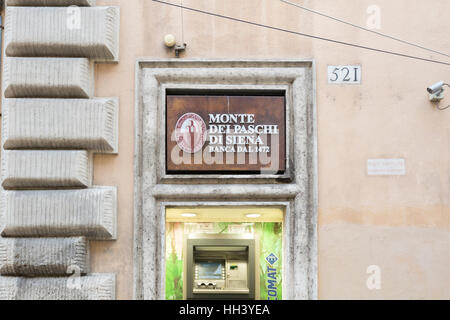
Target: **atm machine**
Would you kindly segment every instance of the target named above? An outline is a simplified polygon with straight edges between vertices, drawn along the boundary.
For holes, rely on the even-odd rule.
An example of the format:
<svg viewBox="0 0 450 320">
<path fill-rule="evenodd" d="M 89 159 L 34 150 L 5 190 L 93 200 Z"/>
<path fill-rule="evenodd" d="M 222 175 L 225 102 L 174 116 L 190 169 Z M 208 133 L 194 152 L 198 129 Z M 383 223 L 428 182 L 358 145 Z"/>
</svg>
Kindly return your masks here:
<svg viewBox="0 0 450 320">
<path fill-rule="evenodd" d="M 188 235 L 185 244 L 186 248 L 185 255 L 186 274 L 185 278 L 186 290 L 186 297 L 188 300 L 199 299 L 232 299 L 255 300 L 255 239 L 246 237 L 237 234 L 235 235 Z"/>
</svg>

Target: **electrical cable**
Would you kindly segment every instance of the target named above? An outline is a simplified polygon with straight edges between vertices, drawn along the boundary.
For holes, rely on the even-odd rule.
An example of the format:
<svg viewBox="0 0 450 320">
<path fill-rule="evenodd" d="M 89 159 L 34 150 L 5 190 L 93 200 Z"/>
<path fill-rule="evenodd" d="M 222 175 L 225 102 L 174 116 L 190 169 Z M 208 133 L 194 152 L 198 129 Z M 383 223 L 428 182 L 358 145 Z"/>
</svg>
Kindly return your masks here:
<svg viewBox="0 0 450 320">
<path fill-rule="evenodd" d="M 360 26 L 344 20 L 340 19 L 334 17 L 318 11 L 311 9 L 289 1 L 285 0 L 278 0 L 290 5 L 312 13 L 333 20 L 353 27 L 362 30 L 393 40 L 418 48 L 431 52 L 448 57 L 450 57 L 450 55 L 436 50 L 425 47 L 424 46 L 407 41 L 390 35 L 373 30 Z"/>
<path fill-rule="evenodd" d="M 364 46 L 342 41 L 321 37 L 299 32 L 294 31 L 272 26 L 232 17 L 198 9 L 159 0 L 153 0 L 151 1 L 167 5 L 184 9 L 191 11 L 217 17 L 247 24 L 268 29 L 274 30 L 315 39 L 334 43 L 357 48 L 371 51 L 381 53 L 422 61 L 444 65 L 450 66 L 450 63 L 442 61 L 424 58 L 391 51 L 375 48 Z"/>
<path fill-rule="evenodd" d="M 436 107 L 440 110 L 445 110 L 450 108 L 450 105 L 446 106 L 448 107 L 444 107 L 442 108 L 438 106 Z M 446 86 L 450 88 L 450 85 L 446 83 L 444 83 L 444 86 Z"/>
<path fill-rule="evenodd" d="M 182 40 L 182 44 L 184 44 L 184 20 L 183 7 L 182 9 L 183 4 L 183 0 L 180 0 L 181 7 L 180 11 L 181 9 L 181 26 Z"/>
</svg>

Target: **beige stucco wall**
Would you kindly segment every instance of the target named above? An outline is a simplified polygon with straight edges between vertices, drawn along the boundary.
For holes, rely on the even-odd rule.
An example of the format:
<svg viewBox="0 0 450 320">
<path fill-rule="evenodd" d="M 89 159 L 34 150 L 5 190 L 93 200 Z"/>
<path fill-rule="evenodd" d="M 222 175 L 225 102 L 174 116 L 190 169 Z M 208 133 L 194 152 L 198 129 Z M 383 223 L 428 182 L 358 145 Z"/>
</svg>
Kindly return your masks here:
<svg viewBox="0 0 450 320">
<path fill-rule="evenodd" d="M 449 80 L 449 67 L 356 49 L 255 27 L 189 12 L 184 12 L 184 35 L 188 48 L 181 58 L 292 59 L 312 58 L 316 61 L 317 83 L 319 198 L 319 298 L 385 298 L 392 299 L 427 298 L 450 298 L 450 249 L 450 111 L 437 111 L 429 101 L 425 88 L 438 80 Z M 94 184 L 118 186 L 118 240 L 113 242 L 91 242 L 93 272 L 115 272 L 117 276 L 117 298 L 128 299 L 133 297 L 133 181 L 135 81 L 135 65 L 138 58 L 170 58 L 174 55 L 162 45 L 164 34 L 173 33 L 181 39 L 180 10 L 147 0 L 99 0 L 97 5 L 117 5 L 121 7 L 120 63 L 96 65 L 96 96 L 120 96 L 120 124 L 119 155 L 95 155 Z M 450 39 L 446 31 L 450 3 L 445 0 L 418 1 L 398 0 L 310 0 L 300 2 L 306 6 L 364 26 L 368 17 L 366 10 L 369 5 L 378 5 L 381 9 L 382 31 L 445 52 L 450 46 Z M 372 35 L 288 6 L 277 0 L 183 0 L 184 5 L 284 28 L 369 46 L 442 60 L 450 59 Z M 366 163 L 369 158 L 406 158 L 407 175 L 399 177 L 369 177 L 366 173 Z M 335 86 L 327 84 L 327 69 L 329 65 L 361 64 L 363 73 L 362 84 L 353 86 Z M 369 265 L 377 265 L 381 268 L 382 290 L 368 291 L 366 270 Z M 445 102 L 450 103 L 450 90 Z"/>
</svg>

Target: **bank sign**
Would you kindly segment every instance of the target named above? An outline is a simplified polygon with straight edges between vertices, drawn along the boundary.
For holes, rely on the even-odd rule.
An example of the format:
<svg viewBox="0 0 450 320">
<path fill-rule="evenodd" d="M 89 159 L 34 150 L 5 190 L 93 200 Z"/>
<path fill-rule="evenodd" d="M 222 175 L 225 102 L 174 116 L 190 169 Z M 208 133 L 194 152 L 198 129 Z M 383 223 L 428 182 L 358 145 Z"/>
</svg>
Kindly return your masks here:
<svg viewBox="0 0 450 320">
<path fill-rule="evenodd" d="M 258 96 L 212 95 L 168 95 L 166 113 L 166 169 L 168 173 L 203 173 L 264 174 L 283 174 L 286 168 L 285 100 L 284 95 Z"/>
</svg>

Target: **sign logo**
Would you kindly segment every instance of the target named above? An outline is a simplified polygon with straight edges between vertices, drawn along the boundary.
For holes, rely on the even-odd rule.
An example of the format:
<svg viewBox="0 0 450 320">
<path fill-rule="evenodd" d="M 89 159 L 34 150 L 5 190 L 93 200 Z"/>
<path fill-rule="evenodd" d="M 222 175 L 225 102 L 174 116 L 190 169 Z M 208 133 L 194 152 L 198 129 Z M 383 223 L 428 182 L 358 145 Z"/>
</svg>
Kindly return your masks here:
<svg viewBox="0 0 450 320">
<path fill-rule="evenodd" d="M 278 300 L 278 291 L 277 270 L 273 265 L 279 260 L 277 256 L 273 253 L 272 253 L 264 259 L 267 261 L 270 266 L 267 266 L 267 299 L 270 300 Z"/>
<path fill-rule="evenodd" d="M 202 150 L 207 138 L 207 128 L 205 123 L 201 117 L 195 113 L 186 113 L 179 118 L 176 124 L 175 131 L 175 136 L 177 144 L 180 148 L 182 150 L 187 153 L 195 153 Z"/>
<path fill-rule="evenodd" d="M 271 265 L 273 266 L 279 259 L 278 258 L 275 254 L 271 253 L 270 255 L 266 257 L 266 261 Z"/>
</svg>

